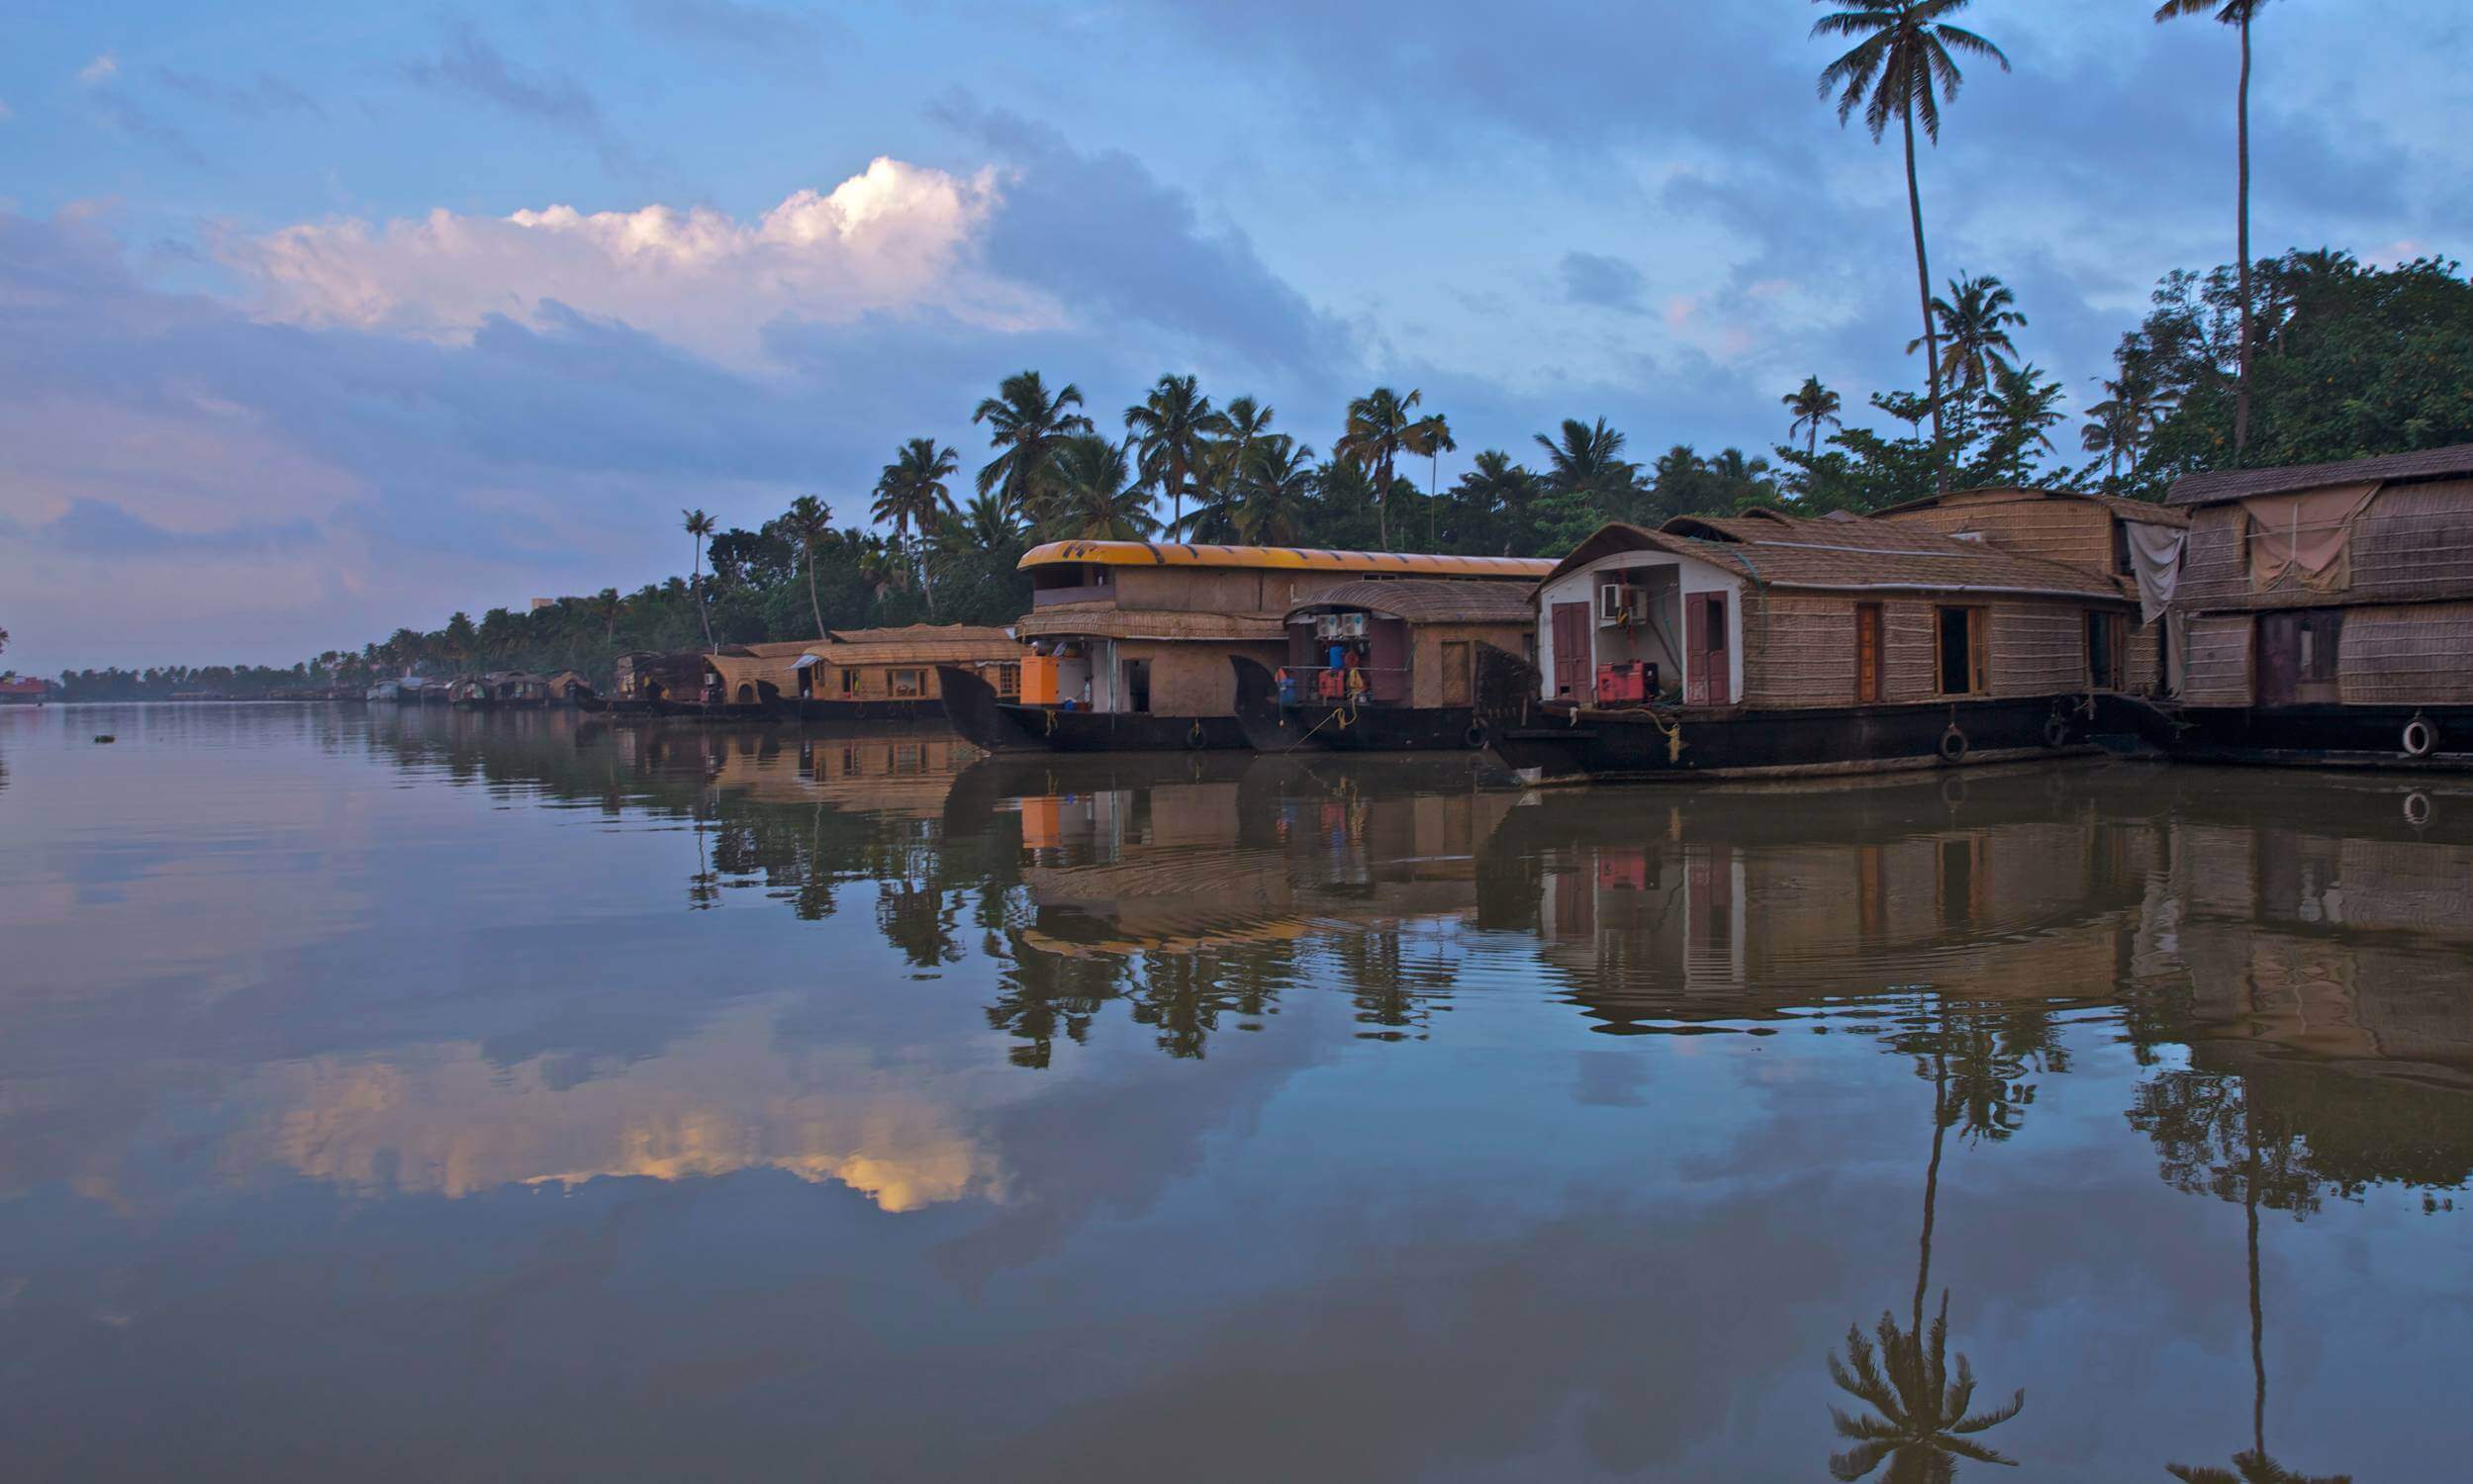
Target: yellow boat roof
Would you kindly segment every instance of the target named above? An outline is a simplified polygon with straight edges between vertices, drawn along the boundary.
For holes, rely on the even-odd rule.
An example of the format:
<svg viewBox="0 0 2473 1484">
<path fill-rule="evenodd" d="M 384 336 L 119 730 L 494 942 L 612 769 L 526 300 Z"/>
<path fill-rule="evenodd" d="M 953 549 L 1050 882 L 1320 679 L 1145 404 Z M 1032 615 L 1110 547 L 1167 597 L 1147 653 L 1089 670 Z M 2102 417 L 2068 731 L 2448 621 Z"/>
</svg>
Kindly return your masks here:
<svg viewBox="0 0 2473 1484">
<path fill-rule="evenodd" d="M 1027 552 L 1016 565 L 1021 569 L 1060 564 L 1179 567 L 1224 569 L 1318 571 L 1367 574 L 1389 573 L 1435 577 L 1491 577 L 1541 580 L 1555 567 L 1554 560 L 1541 558 L 1482 557 L 1211 544 L 1193 545 L 1125 541 L 1072 540 L 1045 543 Z"/>
</svg>

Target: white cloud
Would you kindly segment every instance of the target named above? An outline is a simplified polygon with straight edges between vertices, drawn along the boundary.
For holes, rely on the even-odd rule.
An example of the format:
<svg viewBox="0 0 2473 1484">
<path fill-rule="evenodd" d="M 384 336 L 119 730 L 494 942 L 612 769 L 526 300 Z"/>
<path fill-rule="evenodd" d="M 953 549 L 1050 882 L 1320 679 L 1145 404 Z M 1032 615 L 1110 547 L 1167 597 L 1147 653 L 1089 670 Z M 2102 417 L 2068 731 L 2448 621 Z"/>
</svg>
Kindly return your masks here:
<svg viewBox="0 0 2473 1484">
<path fill-rule="evenodd" d="M 80 82 L 90 86 L 100 84 L 113 78 L 119 70 L 119 65 L 115 52 L 105 51 L 95 56 L 77 74 Z"/>
<path fill-rule="evenodd" d="M 225 258 L 256 280 L 255 309 L 268 319 L 403 332 L 450 342 L 465 339 L 491 314 L 538 324 L 546 302 L 624 324 L 722 362 L 760 363 L 762 329 L 778 320 L 844 323 L 870 312 L 926 306 L 990 327 L 1024 328 L 1054 322 L 1057 313 L 1045 296 L 1005 283 L 977 267 L 977 242 L 1000 195 L 993 171 L 966 178 L 881 156 L 827 193 L 803 188 L 751 223 L 713 209 L 651 205 L 635 211 L 585 213 L 560 205 L 499 217 L 462 216 L 444 210 L 374 226 L 358 220 L 300 225 L 226 247 Z"/>
</svg>

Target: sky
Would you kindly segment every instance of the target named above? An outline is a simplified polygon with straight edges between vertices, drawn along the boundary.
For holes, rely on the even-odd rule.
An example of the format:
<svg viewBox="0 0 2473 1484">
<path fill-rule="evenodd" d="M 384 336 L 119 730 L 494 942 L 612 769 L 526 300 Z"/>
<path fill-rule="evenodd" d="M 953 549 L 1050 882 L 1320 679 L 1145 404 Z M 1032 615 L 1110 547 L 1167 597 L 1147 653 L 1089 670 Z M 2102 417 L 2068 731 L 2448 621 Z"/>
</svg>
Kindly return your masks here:
<svg viewBox="0 0 2473 1484">
<path fill-rule="evenodd" d="M 1802 0 L 1368 4 L 1297 0 L 802 5 L 744 0 L 519 0 L 463 7 L 16 0 L 0 47 L 0 616 L 17 670 L 294 660 L 532 599 L 637 587 L 687 567 L 682 506 L 752 527 L 811 492 L 853 525 L 899 443 L 925 434 L 985 461 L 971 408 L 1016 369 L 1079 385 L 1104 428 L 1164 371 L 1274 405 L 1279 427 L 1326 450 L 1352 394 L 1414 387 L 1456 429 L 1444 483 L 1485 446 L 1523 452 L 1564 417 L 1608 417 L 1644 461 L 1675 442 L 1761 452 L 1787 435 L 1778 398 L 1815 373 L 1859 410 L 1870 390 L 1919 385 L 1915 289 L 1901 160 L 1814 96 L 1829 50 Z M 2153 24 L 2144 0 L 1978 0 L 1963 19 L 2006 48 L 2014 69 L 1976 60 L 1919 169 L 1936 285 L 1960 272 L 2001 276 L 2030 320 L 2018 346 L 2083 405 L 2160 275 L 2233 257 L 2235 39 L 2212 21 Z M 2381 263 L 2473 244 L 2472 8 L 2457 0 L 2272 0 L 2254 29 L 2254 248 L 2332 245 Z"/>
</svg>

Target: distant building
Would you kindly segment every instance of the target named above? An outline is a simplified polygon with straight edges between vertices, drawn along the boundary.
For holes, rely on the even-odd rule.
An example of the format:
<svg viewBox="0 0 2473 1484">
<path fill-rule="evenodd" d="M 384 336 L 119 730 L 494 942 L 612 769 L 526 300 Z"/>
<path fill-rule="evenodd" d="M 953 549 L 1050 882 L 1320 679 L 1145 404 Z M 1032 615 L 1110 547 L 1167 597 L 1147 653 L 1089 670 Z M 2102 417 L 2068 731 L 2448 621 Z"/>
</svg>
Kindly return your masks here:
<svg viewBox="0 0 2473 1484">
<path fill-rule="evenodd" d="M 535 612 L 555 606 L 560 600 L 549 598 L 536 598 L 529 600 L 529 610 Z"/>
<path fill-rule="evenodd" d="M 0 679 L 0 703 L 39 703 L 47 698 L 48 683 L 39 677 Z"/>
</svg>

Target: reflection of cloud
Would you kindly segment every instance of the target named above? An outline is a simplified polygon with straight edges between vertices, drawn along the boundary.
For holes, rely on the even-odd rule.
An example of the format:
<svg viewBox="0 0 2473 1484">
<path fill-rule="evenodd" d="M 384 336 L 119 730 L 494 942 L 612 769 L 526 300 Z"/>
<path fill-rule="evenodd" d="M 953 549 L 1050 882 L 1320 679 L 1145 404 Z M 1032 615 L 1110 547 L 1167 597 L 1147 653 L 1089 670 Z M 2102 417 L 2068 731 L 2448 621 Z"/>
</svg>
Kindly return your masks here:
<svg viewBox="0 0 2473 1484">
<path fill-rule="evenodd" d="M 656 1059 L 570 1085 L 545 1057 L 507 1068 L 486 1059 L 477 1045 L 458 1042 L 409 1050 L 381 1063 L 323 1057 L 273 1067 L 259 1080 L 269 1109 L 226 1147 L 226 1167 L 237 1176 L 265 1161 L 313 1178 L 370 1192 L 438 1194 L 455 1199 L 511 1185 L 575 1185 L 606 1176 L 673 1181 L 759 1169 L 780 1169 L 811 1183 L 838 1182 L 866 1195 L 888 1213 L 965 1200 L 999 1201 L 1004 1187 L 995 1159 L 957 1127 L 954 1113 L 911 1077 L 896 1087 L 854 1067 L 794 1061 L 771 1048 L 770 1012 L 742 1013 Z"/>
</svg>

